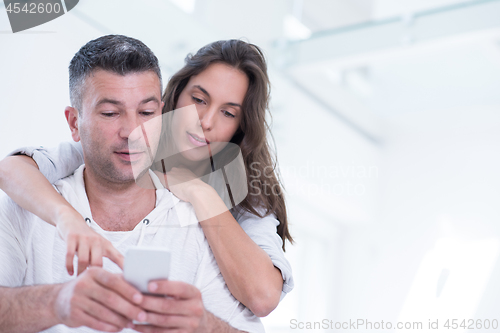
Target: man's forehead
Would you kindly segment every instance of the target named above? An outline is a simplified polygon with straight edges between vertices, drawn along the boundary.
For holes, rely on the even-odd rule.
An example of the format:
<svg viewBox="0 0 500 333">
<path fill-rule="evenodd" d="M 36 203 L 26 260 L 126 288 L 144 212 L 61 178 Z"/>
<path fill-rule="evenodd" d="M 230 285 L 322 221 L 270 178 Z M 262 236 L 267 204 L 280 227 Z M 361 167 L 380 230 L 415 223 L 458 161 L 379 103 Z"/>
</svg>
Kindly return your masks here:
<svg viewBox="0 0 500 333">
<path fill-rule="evenodd" d="M 160 90 L 161 83 L 159 77 L 155 72 L 151 71 L 132 72 L 124 74 L 121 74 L 106 70 L 98 69 L 91 72 L 85 79 L 85 85 L 109 86 L 118 88 L 122 87 L 126 88 L 135 86 L 140 85 L 142 86 L 147 85 L 155 86 Z"/>
<path fill-rule="evenodd" d="M 94 103 L 101 98 L 107 98 L 120 97 L 129 99 L 133 97 L 142 98 L 142 96 L 155 96 L 161 99 L 161 85 L 160 80 L 156 73 L 152 71 L 133 72 L 123 75 L 109 71 L 103 70 L 96 70 L 89 74 L 83 84 L 83 101 Z"/>
</svg>

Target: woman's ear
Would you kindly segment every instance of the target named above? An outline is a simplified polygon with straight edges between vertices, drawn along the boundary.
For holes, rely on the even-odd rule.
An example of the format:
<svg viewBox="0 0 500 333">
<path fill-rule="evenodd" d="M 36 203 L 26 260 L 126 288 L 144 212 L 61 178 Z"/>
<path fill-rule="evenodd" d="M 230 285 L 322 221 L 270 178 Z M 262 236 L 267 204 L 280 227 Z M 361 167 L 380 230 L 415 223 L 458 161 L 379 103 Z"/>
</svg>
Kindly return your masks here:
<svg viewBox="0 0 500 333">
<path fill-rule="evenodd" d="M 80 141 L 80 135 L 78 126 L 79 114 L 77 109 L 69 106 L 65 108 L 65 114 L 68 124 L 70 128 L 72 137 L 75 142 L 76 142 Z"/>
</svg>

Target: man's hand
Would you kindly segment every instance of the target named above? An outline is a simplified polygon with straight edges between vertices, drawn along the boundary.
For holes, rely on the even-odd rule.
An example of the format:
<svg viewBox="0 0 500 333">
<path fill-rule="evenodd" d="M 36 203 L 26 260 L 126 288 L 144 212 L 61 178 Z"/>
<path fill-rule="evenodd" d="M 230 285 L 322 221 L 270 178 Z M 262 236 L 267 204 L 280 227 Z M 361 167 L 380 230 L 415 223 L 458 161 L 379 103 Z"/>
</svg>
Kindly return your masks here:
<svg viewBox="0 0 500 333">
<path fill-rule="evenodd" d="M 62 209 L 59 211 L 58 218 L 56 222 L 57 228 L 61 237 L 67 242 L 66 267 L 69 274 L 73 276 L 73 259 L 76 253 L 78 253 L 78 274 L 81 274 L 87 267 L 92 266 L 102 267 L 103 263 L 102 258 L 103 256 L 107 257 L 123 269 L 123 263 L 124 259 L 122 254 L 112 245 L 112 243 L 97 233 L 88 226 L 80 214 L 70 206 L 68 209 Z"/>
<path fill-rule="evenodd" d="M 59 322 L 70 327 L 86 326 L 93 329 L 110 332 L 116 332 L 128 327 L 133 327 L 132 320 L 137 320 L 142 321 L 146 320 L 146 313 L 137 305 L 143 301 L 143 297 L 141 293 L 125 281 L 122 276 L 108 272 L 101 268 L 92 267 L 88 269 L 76 279 L 64 284 L 58 294 L 55 306 L 55 311 Z"/>
<path fill-rule="evenodd" d="M 141 332 L 170 332 L 174 330 L 181 332 L 204 332 L 207 325 L 207 318 L 209 314 L 205 309 L 202 300 L 201 293 L 196 287 L 186 283 L 178 281 L 159 280 L 150 283 L 148 287 L 150 292 L 167 296 L 167 297 L 143 295 L 143 300 L 139 305 L 144 309 L 148 311 L 146 321 L 151 325 L 135 325 L 134 329 Z"/>
</svg>

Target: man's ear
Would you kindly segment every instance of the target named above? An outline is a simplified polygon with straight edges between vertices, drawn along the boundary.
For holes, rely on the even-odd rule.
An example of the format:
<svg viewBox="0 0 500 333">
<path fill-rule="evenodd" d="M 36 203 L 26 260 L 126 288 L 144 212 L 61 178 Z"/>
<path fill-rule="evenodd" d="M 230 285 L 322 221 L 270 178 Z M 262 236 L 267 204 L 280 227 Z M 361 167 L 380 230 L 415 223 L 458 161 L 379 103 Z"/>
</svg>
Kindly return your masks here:
<svg viewBox="0 0 500 333">
<path fill-rule="evenodd" d="M 80 140 L 80 135 L 78 125 L 79 116 L 78 114 L 78 110 L 72 107 L 66 107 L 65 110 L 65 114 L 68 124 L 70 128 L 72 137 L 75 142 L 81 141 Z"/>
</svg>

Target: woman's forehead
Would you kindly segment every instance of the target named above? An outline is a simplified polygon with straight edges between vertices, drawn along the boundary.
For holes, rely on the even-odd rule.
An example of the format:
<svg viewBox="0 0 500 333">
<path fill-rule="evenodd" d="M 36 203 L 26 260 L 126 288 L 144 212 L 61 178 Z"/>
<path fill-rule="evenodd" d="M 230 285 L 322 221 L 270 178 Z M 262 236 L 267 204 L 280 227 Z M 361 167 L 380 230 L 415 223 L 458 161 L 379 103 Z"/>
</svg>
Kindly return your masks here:
<svg viewBox="0 0 500 333">
<path fill-rule="evenodd" d="M 241 101 L 234 101 L 234 103 L 241 103 L 245 96 L 249 83 L 247 75 L 240 70 L 226 64 L 216 63 L 210 65 L 202 72 L 190 78 L 187 87 L 190 89 L 197 89 L 211 97 L 216 94 L 222 96 L 230 96 L 234 99 L 241 99 Z"/>
</svg>

